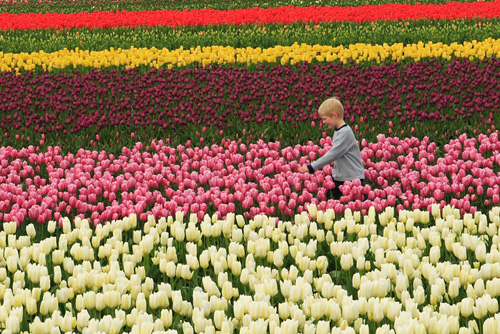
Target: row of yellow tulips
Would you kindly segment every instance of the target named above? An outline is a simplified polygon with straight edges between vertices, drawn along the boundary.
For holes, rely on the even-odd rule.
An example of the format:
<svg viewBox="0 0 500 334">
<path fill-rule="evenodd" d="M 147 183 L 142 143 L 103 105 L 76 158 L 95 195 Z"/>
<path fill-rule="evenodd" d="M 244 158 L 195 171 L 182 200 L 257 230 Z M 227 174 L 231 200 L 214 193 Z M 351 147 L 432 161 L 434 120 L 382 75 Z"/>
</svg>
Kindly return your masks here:
<svg viewBox="0 0 500 334">
<path fill-rule="evenodd" d="M 456 57 L 464 57 L 470 59 L 481 59 L 494 56 L 500 57 L 500 40 L 490 38 L 483 41 L 474 41 L 461 44 L 456 43 L 448 44 L 430 42 L 404 45 L 403 43 L 375 45 L 361 43 L 349 45 L 348 47 L 339 46 L 335 47 L 322 45 L 294 44 L 290 46 L 278 46 L 264 49 L 258 48 L 234 48 L 230 46 L 223 46 L 201 47 L 186 49 L 181 48 L 174 50 L 149 48 L 112 49 L 103 51 L 73 50 L 66 49 L 50 53 L 41 52 L 25 53 L 0 53 L 0 71 L 21 70 L 33 70 L 40 67 L 48 71 L 55 69 L 73 68 L 78 66 L 98 68 L 114 66 L 131 68 L 140 66 L 163 67 L 184 66 L 195 63 L 204 64 L 229 64 L 233 63 L 254 64 L 265 62 L 287 64 L 294 64 L 301 61 L 324 61 L 329 62 L 338 61 L 346 63 L 352 60 L 356 62 L 373 61 L 377 62 L 411 60 L 417 61 L 427 58 L 437 58 L 450 59 Z"/>
<path fill-rule="evenodd" d="M 138 224 L 135 216 L 94 227 L 86 220 L 76 219 L 74 224 L 66 218 L 60 228 L 53 221 L 47 225 L 48 235 L 41 239 L 33 224 L 27 225 L 26 234 L 18 233 L 16 223 L 4 223 L 0 236 L 0 327 L 7 332 L 49 333 L 55 329 L 115 333 L 130 331 L 144 333 L 160 332 L 207 333 L 254 332 L 258 329 L 273 333 L 369 333 L 372 326 L 378 327 L 376 333 L 389 333 L 391 329 L 407 333 L 472 333 L 481 327 L 484 334 L 495 333 L 500 327 L 498 297 L 500 293 L 500 207 L 495 207 L 487 214 L 467 214 L 462 217 L 457 209 L 446 207 L 441 210 L 435 205 L 432 211 L 402 211 L 396 216 L 391 207 L 378 215 L 371 208 L 366 216 L 347 210 L 343 218 L 336 218 L 333 209 L 323 212 L 310 205 L 307 212 L 295 216 L 295 221 L 282 222 L 268 216 L 257 216 L 247 223 L 241 215 L 230 214 L 223 220 L 208 216 L 200 223 L 193 214 L 187 222 L 181 213 L 157 221 L 151 216 L 146 223 Z M 332 276 L 345 281 L 343 288 Z M 384 319 L 392 324 L 379 325 Z"/>
</svg>

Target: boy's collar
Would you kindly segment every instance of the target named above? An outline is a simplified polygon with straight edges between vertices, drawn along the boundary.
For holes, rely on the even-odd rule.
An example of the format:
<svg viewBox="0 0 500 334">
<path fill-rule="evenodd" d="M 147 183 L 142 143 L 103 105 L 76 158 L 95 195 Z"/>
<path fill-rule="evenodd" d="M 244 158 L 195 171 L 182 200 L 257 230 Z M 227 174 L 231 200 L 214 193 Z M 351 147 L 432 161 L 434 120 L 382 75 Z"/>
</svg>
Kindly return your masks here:
<svg viewBox="0 0 500 334">
<path fill-rule="evenodd" d="M 347 123 L 344 123 L 343 125 L 337 128 L 335 128 L 335 131 L 337 131 L 341 129 L 342 129 L 342 128 L 347 126 Z"/>
</svg>

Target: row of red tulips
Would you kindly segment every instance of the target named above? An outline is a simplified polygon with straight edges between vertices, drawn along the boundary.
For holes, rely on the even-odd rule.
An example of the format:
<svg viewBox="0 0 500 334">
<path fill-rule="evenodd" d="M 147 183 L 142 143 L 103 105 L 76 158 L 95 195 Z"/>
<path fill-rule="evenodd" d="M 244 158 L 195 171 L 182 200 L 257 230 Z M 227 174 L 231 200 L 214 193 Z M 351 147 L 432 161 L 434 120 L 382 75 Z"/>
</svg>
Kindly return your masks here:
<svg viewBox="0 0 500 334">
<path fill-rule="evenodd" d="M 380 135 L 375 143 L 361 142 L 362 154 L 366 169 L 366 185 L 362 187 L 358 179 L 343 186 L 345 194 L 340 201 L 324 199 L 326 191 L 334 186 L 331 177 L 331 165 L 313 174 L 296 173 L 297 166 L 315 159 L 331 147 L 331 138 L 322 138 L 321 143 L 281 147 L 279 142 L 258 142 L 248 146 L 231 141 L 209 147 L 192 147 L 188 144 L 171 147 L 155 141 L 145 148 L 139 141 L 133 148 L 123 148 L 121 156 L 81 149 L 75 154 L 61 155 L 60 147 L 49 147 L 45 153 L 38 153 L 35 147 L 18 150 L 8 147 L 1 148 L 0 189 L 0 220 L 23 222 L 27 219 L 41 223 L 68 215 L 90 218 L 94 224 L 117 219 L 136 213 L 144 221 L 150 213 L 156 217 L 167 216 L 179 211 L 197 214 L 200 220 L 207 213 L 215 212 L 220 218 L 230 212 L 247 211 L 247 218 L 258 214 L 290 216 L 303 211 L 309 203 L 316 203 L 320 209 L 333 208 L 339 214 L 346 209 L 365 210 L 373 205 L 378 212 L 389 206 L 428 210 L 434 202 L 444 205 L 448 202 L 466 212 L 500 203 L 500 143 L 497 131 L 488 136 L 482 135 L 472 139 L 463 135 L 447 144 L 441 153 L 429 139 L 387 137 Z M 361 202 L 363 192 L 368 194 L 368 200 Z"/>
<path fill-rule="evenodd" d="M 429 4 L 399 4 L 369 5 L 353 7 L 337 7 L 321 6 L 299 7 L 290 6 L 263 9 L 257 7 L 244 9 L 226 10 L 228 11 L 208 9 L 178 11 L 168 10 L 135 12 L 131 11 L 102 12 L 60 13 L 0 14 L 0 30 L 20 29 L 75 28 L 87 27 L 92 28 L 106 28 L 124 26 L 128 27 L 165 25 L 174 27 L 180 26 L 233 24 L 264 23 L 274 23 L 281 22 L 287 24 L 298 22 L 309 22 L 350 21 L 357 22 L 383 20 L 396 20 L 439 19 L 496 18 L 500 16 L 500 1 L 483 2 L 483 1 L 468 3 L 450 2 L 443 5 Z"/>
</svg>

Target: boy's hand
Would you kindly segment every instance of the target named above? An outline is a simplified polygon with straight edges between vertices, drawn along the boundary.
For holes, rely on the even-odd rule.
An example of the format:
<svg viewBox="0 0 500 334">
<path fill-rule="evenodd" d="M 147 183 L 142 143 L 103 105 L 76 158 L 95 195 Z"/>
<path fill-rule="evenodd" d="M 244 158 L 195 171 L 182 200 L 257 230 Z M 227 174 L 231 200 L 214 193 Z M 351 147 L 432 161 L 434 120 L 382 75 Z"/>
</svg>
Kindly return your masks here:
<svg viewBox="0 0 500 334">
<path fill-rule="evenodd" d="M 303 173 L 307 173 L 308 171 L 307 165 L 302 165 L 302 166 L 298 168 L 298 172 Z"/>
</svg>

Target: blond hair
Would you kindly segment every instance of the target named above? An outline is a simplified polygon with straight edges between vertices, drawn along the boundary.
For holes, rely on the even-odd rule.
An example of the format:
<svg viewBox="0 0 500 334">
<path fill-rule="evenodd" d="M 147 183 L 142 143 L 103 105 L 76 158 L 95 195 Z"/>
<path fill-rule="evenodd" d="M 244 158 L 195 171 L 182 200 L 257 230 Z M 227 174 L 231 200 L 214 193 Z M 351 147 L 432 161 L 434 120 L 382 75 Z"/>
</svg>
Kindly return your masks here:
<svg viewBox="0 0 500 334">
<path fill-rule="evenodd" d="M 318 110 L 318 114 L 321 116 L 331 117 L 333 114 L 337 114 L 340 118 L 343 118 L 344 114 L 344 110 L 343 106 L 339 100 L 334 97 L 333 97 L 324 101 L 320 106 Z"/>
</svg>

